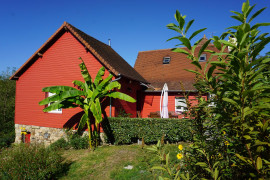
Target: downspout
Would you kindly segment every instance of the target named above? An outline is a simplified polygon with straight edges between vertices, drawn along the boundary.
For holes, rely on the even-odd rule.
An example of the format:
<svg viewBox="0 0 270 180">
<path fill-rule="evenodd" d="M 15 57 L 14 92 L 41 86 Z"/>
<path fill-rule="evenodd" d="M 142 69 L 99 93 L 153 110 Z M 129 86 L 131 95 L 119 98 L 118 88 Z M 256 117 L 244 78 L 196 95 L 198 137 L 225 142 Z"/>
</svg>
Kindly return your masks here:
<svg viewBox="0 0 270 180">
<path fill-rule="evenodd" d="M 109 113 L 109 117 L 112 117 L 112 100 L 110 96 L 110 104 Z M 117 81 L 121 79 L 121 74 L 118 74 L 119 77 L 111 81 L 112 82 Z"/>
</svg>

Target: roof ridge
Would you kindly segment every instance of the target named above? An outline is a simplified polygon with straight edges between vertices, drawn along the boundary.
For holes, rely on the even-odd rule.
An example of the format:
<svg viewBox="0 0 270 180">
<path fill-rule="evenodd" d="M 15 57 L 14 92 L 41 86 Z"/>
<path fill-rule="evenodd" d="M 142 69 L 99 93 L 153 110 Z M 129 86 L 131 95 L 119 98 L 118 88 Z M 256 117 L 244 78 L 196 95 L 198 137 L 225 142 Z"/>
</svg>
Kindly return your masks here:
<svg viewBox="0 0 270 180">
<path fill-rule="evenodd" d="M 85 35 L 89 36 L 99 42 L 107 46 L 108 47 L 112 48 L 113 49 L 112 47 L 105 43 L 97 39 L 92 36 L 89 35 L 77 28 L 71 24 L 65 21 L 64 24 L 65 22 L 65 24 L 70 26 L 78 31 L 80 31 L 80 32 L 85 34 Z"/>
</svg>

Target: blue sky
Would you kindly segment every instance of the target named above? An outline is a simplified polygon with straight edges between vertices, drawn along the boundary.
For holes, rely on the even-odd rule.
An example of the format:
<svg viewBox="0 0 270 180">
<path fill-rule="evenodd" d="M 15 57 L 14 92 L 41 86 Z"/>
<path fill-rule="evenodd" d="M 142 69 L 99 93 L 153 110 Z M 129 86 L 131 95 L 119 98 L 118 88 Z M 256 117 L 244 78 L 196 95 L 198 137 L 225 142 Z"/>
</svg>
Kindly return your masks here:
<svg viewBox="0 0 270 180">
<path fill-rule="evenodd" d="M 214 35 L 219 36 L 227 27 L 238 24 L 238 22 L 229 17 L 232 15 L 231 10 L 240 11 L 243 0 L 229 0 L 225 1 L 217 0 L 127 0 L 79 0 L 75 1 L 67 0 L 23 0 L 1 0 L 0 9 L 0 20 L 1 24 L 0 33 L 0 72 L 4 70 L 8 67 L 14 67 L 19 68 L 49 37 L 66 21 L 93 37 L 105 43 L 111 38 L 112 48 L 118 52 L 132 67 L 137 57 L 138 51 L 173 48 L 177 41 L 166 42 L 166 40 L 176 35 L 173 31 L 167 29 L 166 25 L 174 21 L 174 14 L 177 9 L 183 14 L 187 16 L 187 20 L 195 19 L 191 31 L 206 27 L 208 29 L 197 38 L 202 37 L 204 33 L 208 38 Z M 270 22 L 270 0 L 250 0 L 251 5 L 257 4 L 255 11 L 263 7 L 268 7 L 257 20 L 257 22 Z M 270 32 L 270 27 L 261 28 L 262 32 Z M 267 46 L 263 53 L 270 51 L 270 46 Z"/>
</svg>

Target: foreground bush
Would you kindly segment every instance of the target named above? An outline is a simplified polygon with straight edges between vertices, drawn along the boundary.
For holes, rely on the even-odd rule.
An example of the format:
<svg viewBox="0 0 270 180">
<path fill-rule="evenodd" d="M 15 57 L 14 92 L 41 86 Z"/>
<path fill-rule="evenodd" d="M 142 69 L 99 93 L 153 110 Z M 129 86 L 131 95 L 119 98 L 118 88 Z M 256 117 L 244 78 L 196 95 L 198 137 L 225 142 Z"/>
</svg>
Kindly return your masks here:
<svg viewBox="0 0 270 180">
<path fill-rule="evenodd" d="M 61 138 L 56 141 L 50 145 L 50 149 L 51 148 L 55 150 L 64 149 L 71 149 L 69 148 L 78 149 L 85 149 L 89 148 L 88 140 L 87 136 L 81 136 L 77 134 L 70 134 L 67 139 Z"/>
<path fill-rule="evenodd" d="M 107 136 L 107 141 L 111 143 L 118 144 L 128 144 L 132 143 L 137 142 L 137 140 L 143 138 L 145 143 L 155 143 L 164 136 L 164 141 L 168 141 L 172 143 L 183 141 L 190 141 L 192 138 L 190 126 L 190 120 L 178 119 L 165 119 L 143 118 L 127 118 L 121 117 L 123 118 L 109 118 L 108 121 L 105 120 L 102 126 Z"/>
<path fill-rule="evenodd" d="M 61 173 L 64 167 L 63 163 L 63 159 L 58 152 L 40 145 L 28 145 L 22 144 L 17 146 L 3 150 L 0 154 L 0 179 L 49 179 L 54 178 L 57 174 Z"/>
<path fill-rule="evenodd" d="M 175 179 L 188 179 L 191 177 L 203 179 L 270 179 L 270 110 L 270 83 L 269 79 L 270 75 L 270 60 L 269 56 L 261 57 L 259 55 L 266 45 L 270 43 L 269 33 L 261 33 L 259 29 L 263 26 L 270 26 L 270 23 L 257 23 L 253 21 L 265 8 L 263 8 L 255 13 L 251 13 L 254 7 L 250 5 L 248 0 L 242 6 L 241 12 L 232 11 L 234 14 L 233 18 L 240 21 L 240 25 L 229 27 L 227 32 L 223 33 L 220 37 L 214 36 L 209 40 L 201 39 L 192 46 L 191 39 L 205 29 L 201 29 L 194 32 L 190 37 L 186 36 L 187 31 L 194 20 L 189 21 L 185 26 L 186 20 L 186 16 L 181 15 L 179 11 L 176 12 L 175 17 L 178 25 L 172 23 L 166 26 L 177 32 L 178 36 L 170 39 L 178 39 L 186 48 L 184 49 L 177 48 L 172 51 L 186 54 L 190 61 L 194 66 L 193 70 L 187 70 L 196 74 L 196 82 L 194 85 L 198 91 L 198 104 L 193 107 L 186 97 L 188 109 L 188 116 L 191 117 L 194 133 L 193 143 L 190 147 L 185 149 L 179 146 L 178 165 L 184 164 L 186 166 L 180 166 L 174 173 L 169 169 L 165 170 Z M 206 64 L 207 68 L 199 62 L 200 55 L 204 52 L 211 53 Z M 202 99 L 201 94 L 209 94 L 212 96 L 208 100 Z M 166 158 L 166 164 L 161 167 L 168 167 L 169 162 Z M 204 43 L 201 46 L 199 42 Z M 211 46 L 216 48 L 210 49 Z"/>
</svg>

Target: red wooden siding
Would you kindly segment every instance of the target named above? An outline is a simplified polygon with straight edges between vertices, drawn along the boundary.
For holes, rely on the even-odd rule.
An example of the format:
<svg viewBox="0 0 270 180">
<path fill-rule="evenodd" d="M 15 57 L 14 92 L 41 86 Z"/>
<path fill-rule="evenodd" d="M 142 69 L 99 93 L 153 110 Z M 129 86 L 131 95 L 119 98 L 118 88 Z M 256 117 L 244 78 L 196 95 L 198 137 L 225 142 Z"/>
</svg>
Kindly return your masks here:
<svg viewBox="0 0 270 180">
<path fill-rule="evenodd" d="M 147 118 L 151 111 L 152 112 L 160 111 L 160 99 L 161 93 L 159 92 L 146 92 L 143 98 L 144 99 L 143 104 L 141 104 L 142 107 L 141 114 L 143 118 Z M 169 92 L 168 97 L 168 111 L 175 112 L 175 97 L 183 97 L 183 94 L 181 93 L 177 93 Z M 196 93 L 190 93 L 188 97 L 190 101 L 193 105 L 197 103 L 196 100 Z M 183 115 L 179 115 L 179 118 L 183 117 L 181 116 Z M 202 96 L 205 98 L 207 98 L 207 96 Z"/>
<path fill-rule="evenodd" d="M 134 81 L 126 78 L 122 78 L 118 81 L 121 83 L 121 92 L 122 92 L 132 97 L 136 100 L 138 99 L 137 97 L 137 93 L 141 88 L 141 87 L 139 83 L 140 82 Z M 129 117 L 137 117 L 137 108 L 136 104 L 138 103 L 132 103 L 120 100 L 114 100 L 115 109 L 116 113 L 115 115 L 118 116 L 118 114 L 121 109 L 125 110 L 126 113 L 130 113 L 132 115 Z"/>
<path fill-rule="evenodd" d="M 43 54 L 43 57 L 41 57 L 24 72 L 16 82 L 16 98 L 15 119 L 15 123 L 18 124 L 32 125 L 50 127 L 60 128 L 77 113 L 81 112 L 81 108 L 69 109 L 63 109 L 62 114 L 44 113 L 42 110 L 45 106 L 39 106 L 38 102 L 45 98 L 45 94 L 41 89 L 48 86 L 60 85 L 73 86 L 72 81 L 75 80 L 79 80 L 83 81 L 80 71 L 79 64 L 81 61 L 77 58 L 82 57 L 90 73 L 94 78 L 101 66 L 102 66 L 97 59 L 80 44 L 70 33 L 66 32 Z M 136 111 L 136 103 L 132 104 L 120 102 L 122 103 L 124 108 L 127 108 L 126 112 Z M 109 115 L 109 105 L 105 110 L 108 117 Z M 115 116 L 115 109 L 113 106 L 112 111 L 112 115 Z M 105 77 L 110 73 L 106 70 Z M 134 96 L 133 92 L 131 96 Z M 116 104 L 117 100 L 115 100 Z"/>
</svg>

